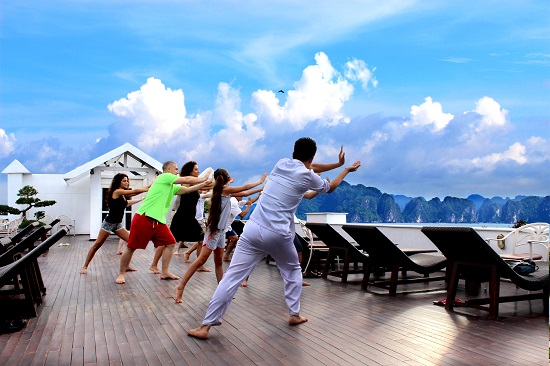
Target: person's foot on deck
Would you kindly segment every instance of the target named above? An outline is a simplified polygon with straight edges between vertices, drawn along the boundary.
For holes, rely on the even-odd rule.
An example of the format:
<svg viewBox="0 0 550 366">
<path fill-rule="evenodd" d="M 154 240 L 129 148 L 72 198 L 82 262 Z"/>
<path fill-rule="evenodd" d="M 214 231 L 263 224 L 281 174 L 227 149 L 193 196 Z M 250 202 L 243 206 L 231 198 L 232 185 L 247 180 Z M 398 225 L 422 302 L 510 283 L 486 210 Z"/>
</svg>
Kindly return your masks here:
<svg viewBox="0 0 550 366">
<path fill-rule="evenodd" d="M 240 286 L 243 287 L 247 287 L 248 283 L 247 279 L 246 281 L 245 279 L 241 284 Z"/>
<path fill-rule="evenodd" d="M 160 274 L 161 273 L 160 269 L 156 266 L 151 265 L 150 268 L 151 271 L 156 274 Z"/>
<path fill-rule="evenodd" d="M 117 253 L 117 255 L 121 255 L 124 253 L 121 251 L 117 251 L 116 255 Z"/>
<path fill-rule="evenodd" d="M 126 270 L 127 272 L 136 271 L 137 271 L 137 269 L 133 267 L 129 266 L 128 266 Z"/>
<path fill-rule="evenodd" d="M 85 267 L 83 267 L 80 272 L 80 274 L 86 274 L 87 272 L 87 268 Z"/>
<path fill-rule="evenodd" d="M 189 336 L 194 337 L 200 339 L 207 339 L 209 334 L 209 326 L 203 325 L 200 326 L 200 327 L 193 329 L 189 330 L 188 333 Z"/>
<path fill-rule="evenodd" d="M 202 272 L 212 272 L 212 270 L 204 266 L 202 266 L 198 268 L 197 271 Z"/>
<path fill-rule="evenodd" d="M 181 290 L 179 285 L 176 285 L 174 289 L 176 294 L 174 298 L 176 303 L 182 303 L 183 301 L 182 299 L 184 290 L 182 287 Z"/>
<path fill-rule="evenodd" d="M 179 280 L 180 278 L 181 277 L 172 274 L 168 272 L 169 273 L 163 274 L 160 277 L 161 280 Z"/>
<path fill-rule="evenodd" d="M 176 251 L 172 254 L 178 256 L 179 256 L 179 252 L 177 251 Z"/>
<path fill-rule="evenodd" d="M 192 253 L 188 253 L 187 251 L 183 253 L 184 257 L 186 263 L 190 263 L 191 262 L 190 259 L 190 254 Z"/>
<path fill-rule="evenodd" d="M 302 282 L 302 286 L 310 286 L 311 284 L 309 282 L 303 281 Z"/>
<path fill-rule="evenodd" d="M 223 256 L 222 261 L 226 261 L 229 262 L 232 260 L 228 257 L 224 257 Z"/>
<path fill-rule="evenodd" d="M 305 317 L 298 315 L 293 315 L 291 316 L 290 316 L 288 321 L 289 325 L 297 325 L 308 321 L 309 320 Z"/>
<path fill-rule="evenodd" d="M 125 279 L 124 274 L 119 274 L 117 278 L 116 279 L 116 283 L 119 284 L 125 284 Z"/>
</svg>

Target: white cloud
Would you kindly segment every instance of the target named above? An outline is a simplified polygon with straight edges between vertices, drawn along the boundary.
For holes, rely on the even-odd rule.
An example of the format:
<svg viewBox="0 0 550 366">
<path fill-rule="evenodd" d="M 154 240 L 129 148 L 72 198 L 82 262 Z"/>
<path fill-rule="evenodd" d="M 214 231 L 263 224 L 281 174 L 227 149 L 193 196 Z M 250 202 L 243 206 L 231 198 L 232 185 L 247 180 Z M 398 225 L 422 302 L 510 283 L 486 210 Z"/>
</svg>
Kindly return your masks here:
<svg viewBox="0 0 550 366">
<path fill-rule="evenodd" d="M 350 80 L 357 81 L 357 80 L 361 81 L 362 87 L 363 89 L 367 90 L 369 81 L 373 87 L 377 87 L 378 83 L 376 79 L 373 74 L 376 68 L 369 70 L 365 62 L 362 60 L 353 59 L 352 61 L 348 61 L 345 66 L 345 77 Z"/>
<path fill-rule="evenodd" d="M 15 136 L 13 133 L 9 134 L 7 134 L 5 130 L 0 128 L 0 158 L 8 155 L 12 152 L 14 151 L 14 143 L 16 140 Z"/>
<path fill-rule="evenodd" d="M 177 90 L 173 90 L 165 87 L 160 80 L 150 77 L 140 90 L 129 93 L 126 98 L 123 98 L 108 105 L 109 111 L 121 118 L 130 122 L 128 128 L 136 128 L 140 130 L 137 140 L 138 145 L 147 150 L 151 150 L 163 143 L 173 135 L 174 131 L 184 132 L 185 135 L 189 134 L 190 122 L 186 117 L 186 110 L 184 102 L 184 95 L 181 89 Z"/>
<path fill-rule="evenodd" d="M 443 130 L 454 117 L 451 113 L 443 113 L 442 106 L 439 102 L 433 102 L 432 97 L 426 97 L 424 103 L 419 106 L 411 106 L 411 119 L 403 124 L 404 127 L 431 127 L 433 132 L 439 132 Z"/>
<path fill-rule="evenodd" d="M 503 127 L 507 125 L 508 111 L 501 108 L 500 104 L 496 102 L 493 98 L 485 96 L 476 102 L 476 107 L 474 111 L 472 111 L 482 116 L 476 129 L 477 132 L 483 131 L 489 129 L 495 128 L 499 128 Z"/>
<path fill-rule="evenodd" d="M 345 123 L 349 123 L 350 119 L 344 114 L 343 109 L 345 102 L 349 100 L 354 91 L 354 87 L 335 70 L 326 54 L 320 52 L 315 55 L 316 64 L 305 67 L 301 79 L 294 84 L 295 89 L 286 91 L 287 99 L 283 106 L 279 106 L 279 99 L 272 91 L 260 90 L 253 93 L 251 104 L 256 113 L 261 124 L 272 131 L 275 127 L 279 132 L 282 124 L 294 130 L 300 130 L 310 123 L 316 121 L 321 125 L 330 126 Z"/>
</svg>

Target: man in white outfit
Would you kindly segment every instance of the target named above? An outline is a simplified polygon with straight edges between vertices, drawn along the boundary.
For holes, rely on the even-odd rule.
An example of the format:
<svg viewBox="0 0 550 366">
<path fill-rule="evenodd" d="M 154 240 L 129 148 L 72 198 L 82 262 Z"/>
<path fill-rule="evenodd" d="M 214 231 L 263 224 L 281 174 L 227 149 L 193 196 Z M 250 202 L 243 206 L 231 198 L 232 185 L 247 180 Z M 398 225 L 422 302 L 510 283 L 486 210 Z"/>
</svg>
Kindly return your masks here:
<svg viewBox="0 0 550 366">
<path fill-rule="evenodd" d="M 297 325 L 309 320 L 299 315 L 302 286 L 302 273 L 296 250 L 293 243 L 295 229 L 293 217 L 298 206 L 305 193 L 310 190 L 322 193 L 329 193 L 335 190 L 349 172 L 355 172 L 360 166 L 359 161 L 346 168 L 331 182 L 320 178 L 312 169 L 313 159 L 317 149 L 315 141 L 310 138 L 300 138 L 294 144 L 293 159 L 283 158 L 277 163 L 269 177 L 256 207 L 249 219 L 239 240 L 229 267 L 218 286 L 210 302 L 204 319 L 200 327 L 190 330 L 187 335 L 206 340 L 211 326 L 221 325 L 222 318 L 241 283 L 251 272 L 256 264 L 267 254 L 272 256 L 283 277 L 285 300 L 289 309 L 289 325 Z M 343 165 L 343 151 L 339 154 Z"/>
</svg>

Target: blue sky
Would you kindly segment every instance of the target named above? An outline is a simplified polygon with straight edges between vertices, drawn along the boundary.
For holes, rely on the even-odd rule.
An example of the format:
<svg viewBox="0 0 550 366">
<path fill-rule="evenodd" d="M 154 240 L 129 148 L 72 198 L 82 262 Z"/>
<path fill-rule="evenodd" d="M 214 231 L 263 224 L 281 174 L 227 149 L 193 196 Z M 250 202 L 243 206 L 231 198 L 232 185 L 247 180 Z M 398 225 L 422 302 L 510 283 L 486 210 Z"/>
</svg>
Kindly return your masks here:
<svg viewBox="0 0 550 366">
<path fill-rule="evenodd" d="M 429 197 L 466 197 L 474 192 L 485 196 L 550 195 L 550 3 L 546 1 L 268 1 L 29 1 L 3 2 L 0 17 L 0 170 L 16 158 L 33 173 L 64 173 L 128 141 L 160 161 L 196 159 L 200 167 L 226 167 L 240 184 L 271 170 L 278 158 L 290 156 L 295 138 L 310 135 L 318 142 L 317 162 L 334 162 L 343 143 L 349 163 L 360 159 L 363 167 L 345 180 L 375 187 L 387 193 Z M 0 175 L 0 202 L 6 202 L 6 176 Z"/>
</svg>

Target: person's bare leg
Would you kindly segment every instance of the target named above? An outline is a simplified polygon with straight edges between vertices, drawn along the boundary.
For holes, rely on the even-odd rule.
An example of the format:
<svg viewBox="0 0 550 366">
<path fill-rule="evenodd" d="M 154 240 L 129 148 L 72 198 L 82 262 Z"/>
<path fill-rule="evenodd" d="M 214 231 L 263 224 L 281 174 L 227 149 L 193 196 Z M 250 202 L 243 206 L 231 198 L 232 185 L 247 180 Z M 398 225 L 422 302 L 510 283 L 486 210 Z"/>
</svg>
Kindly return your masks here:
<svg viewBox="0 0 550 366">
<path fill-rule="evenodd" d="M 121 239 L 120 239 L 118 244 L 117 253 L 115 254 L 120 255 L 122 255 L 125 243 L 126 243 L 125 240 Z"/>
<path fill-rule="evenodd" d="M 196 242 L 196 243 L 192 245 L 192 247 L 188 249 L 188 250 L 183 253 L 184 257 L 186 263 L 190 263 L 190 255 L 191 255 L 193 251 L 197 250 L 199 246 L 199 242 Z"/>
<path fill-rule="evenodd" d="M 153 273 L 158 274 L 162 273 L 161 272 L 161 271 L 158 267 L 158 263 L 161 258 L 163 254 L 164 246 L 160 246 L 155 248 L 155 252 L 152 264 L 151 263 L 150 269 Z"/>
<path fill-rule="evenodd" d="M 198 269 L 204 265 L 210 255 L 211 251 L 210 249 L 206 248 L 201 252 L 201 255 L 190 265 L 177 286 L 175 286 L 175 290 L 176 294 L 174 298 L 177 303 L 181 303 L 184 290 L 186 285 L 190 279 Z"/>
<path fill-rule="evenodd" d="M 129 232 L 124 228 L 123 228 L 119 230 L 114 233 L 120 238 L 119 242 L 119 246 L 120 254 L 122 254 L 122 249 L 125 242 L 126 244 L 129 238 Z M 137 269 L 133 267 L 128 264 L 126 271 L 137 271 Z"/>
<path fill-rule="evenodd" d="M 163 280 L 177 280 L 181 278 L 171 273 L 170 274 L 169 267 L 172 257 L 172 252 L 174 248 L 175 244 L 171 244 L 171 245 L 164 246 L 164 248 L 162 251 L 162 269 L 160 278 Z"/>
<path fill-rule="evenodd" d="M 86 257 L 85 262 L 80 272 L 80 274 L 86 274 L 87 272 L 87 268 L 89 264 L 93 258 L 95 254 L 104 243 L 106 239 L 110 236 L 110 233 L 102 229 L 100 229 L 98 236 L 91 248 L 89 250 Z"/>
<path fill-rule="evenodd" d="M 203 247 L 202 243 L 204 242 L 200 241 L 198 243 L 196 255 L 197 255 L 197 258 L 199 258 Z M 211 269 L 208 268 L 204 266 L 204 262 L 203 265 L 198 268 L 197 271 L 204 272 L 211 272 Z M 208 251 L 210 251 L 209 248 Z"/>
<path fill-rule="evenodd" d="M 124 284 L 125 282 L 125 273 L 133 255 L 135 249 L 130 248 L 126 247 L 121 257 L 120 262 L 119 274 L 117 278 L 116 279 L 116 283 L 119 284 Z"/>
<path fill-rule="evenodd" d="M 231 236 L 230 238 L 229 236 L 228 242 L 225 253 L 223 256 L 223 261 L 230 261 L 230 255 L 233 250 L 235 247 L 238 240 L 238 236 Z"/>
<path fill-rule="evenodd" d="M 297 325 L 308 321 L 309 320 L 305 317 L 298 315 L 291 315 L 288 321 L 289 325 Z"/>
<path fill-rule="evenodd" d="M 218 248 L 214 250 L 214 256 L 215 272 L 218 284 L 220 282 L 223 276 L 224 271 L 223 268 L 223 258 L 222 260 L 224 248 Z"/>
<path fill-rule="evenodd" d="M 193 329 L 189 330 L 188 333 L 189 336 L 194 337 L 200 339 L 207 339 L 208 337 L 209 331 L 211 327 L 206 325 L 201 325 L 200 327 Z"/>
<path fill-rule="evenodd" d="M 179 251 L 182 247 L 187 248 L 185 245 L 183 241 L 180 241 L 177 245 L 175 250 L 173 254 L 177 256 L 179 255 Z"/>
</svg>

